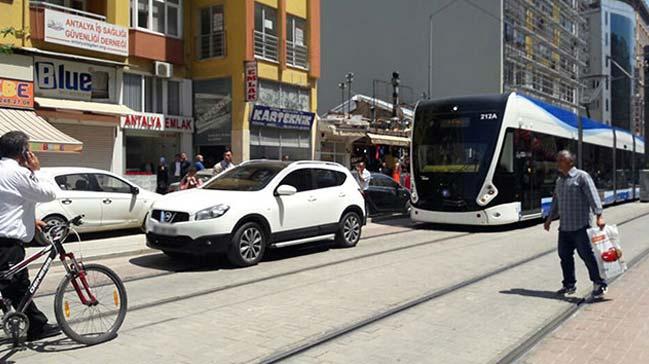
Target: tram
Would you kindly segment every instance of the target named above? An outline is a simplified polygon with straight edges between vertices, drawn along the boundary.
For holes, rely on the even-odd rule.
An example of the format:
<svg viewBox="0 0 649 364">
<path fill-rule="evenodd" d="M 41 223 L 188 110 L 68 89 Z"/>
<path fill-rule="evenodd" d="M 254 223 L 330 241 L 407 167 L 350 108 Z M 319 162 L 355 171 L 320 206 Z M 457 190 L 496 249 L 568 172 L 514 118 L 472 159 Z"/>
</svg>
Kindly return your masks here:
<svg viewBox="0 0 649 364">
<path fill-rule="evenodd" d="M 557 152 L 566 149 L 576 155 L 578 150 L 578 118 L 574 113 L 521 94 L 510 93 L 505 94 L 443 99 L 421 102 L 416 107 L 411 141 L 412 195 L 411 217 L 414 221 L 449 224 L 476 225 L 503 225 L 530 219 L 545 217 L 549 214 L 555 181 L 558 173 L 555 158 Z M 644 139 L 633 136 L 630 132 L 582 117 L 583 132 L 582 155 L 582 168 L 592 176 L 604 206 L 639 198 L 639 170 L 644 164 Z"/>
</svg>

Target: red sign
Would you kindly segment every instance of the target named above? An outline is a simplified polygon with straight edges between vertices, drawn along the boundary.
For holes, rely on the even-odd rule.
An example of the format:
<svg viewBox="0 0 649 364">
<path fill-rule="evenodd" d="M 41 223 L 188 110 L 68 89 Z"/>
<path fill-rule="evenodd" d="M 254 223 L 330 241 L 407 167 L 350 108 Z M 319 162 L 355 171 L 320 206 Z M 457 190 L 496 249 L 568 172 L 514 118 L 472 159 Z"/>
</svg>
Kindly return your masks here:
<svg viewBox="0 0 649 364">
<path fill-rule="evenodd" d="M 160 131 L 164 130 L 164 116 L 159 114 L 135 114 L 123 117 L 123 123 L 122 128 L 127 129 L 152 130 L 156 131 Z"/>
<path fill-rule="evenodd" d="M 252 102 L 257 100 L 258 92 L 258 82 L 257 61 L 245 61 L 245 78 L 246 98 L 246 102 Z"/>
<path fill-rule="evenodd" d="M 33 82 L 29 81 L 24 81 L 12 80 L 0 78 L 0 107 L 29 108 L 33 108 L 34 104 Z"/>
<path fill-rule="evenodd" d="M 193 117 L 171 116 L 165 116 L 165 126 L 164 130 L 167 131 L 189 132 L 193 132 Z"/>
</svg>

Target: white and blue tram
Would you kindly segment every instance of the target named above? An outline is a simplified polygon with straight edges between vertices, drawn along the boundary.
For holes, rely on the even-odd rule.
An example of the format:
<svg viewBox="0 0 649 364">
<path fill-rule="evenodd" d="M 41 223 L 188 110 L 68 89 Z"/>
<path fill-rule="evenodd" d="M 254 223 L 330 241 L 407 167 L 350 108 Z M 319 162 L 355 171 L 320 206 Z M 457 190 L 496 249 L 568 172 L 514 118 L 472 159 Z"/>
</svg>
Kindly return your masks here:
<svg viewBox="0 0 649 364">
<path fill-rule="evenodd" d="M 416 221 L 455 224 L 482 225 L 500 225 L 547 216 L 551 205 L 552 194 L 557 174 L 555 155 L 559 150 L 567 149 L 576 154 L 578 149 L 578 118 L 574 113 L 520 94 L 510 94 L 452 98 L 421 102 L 417 105 L 411 141 L 412 195 L 411 218 Z M 602 202 L 607 205 L 639 198 L 639 173 L 644 161 L 644 139 L 634 136 L 626 131 L 583 117 L 583 169 L 590 173 L 599 191 Z"/>
</svg>

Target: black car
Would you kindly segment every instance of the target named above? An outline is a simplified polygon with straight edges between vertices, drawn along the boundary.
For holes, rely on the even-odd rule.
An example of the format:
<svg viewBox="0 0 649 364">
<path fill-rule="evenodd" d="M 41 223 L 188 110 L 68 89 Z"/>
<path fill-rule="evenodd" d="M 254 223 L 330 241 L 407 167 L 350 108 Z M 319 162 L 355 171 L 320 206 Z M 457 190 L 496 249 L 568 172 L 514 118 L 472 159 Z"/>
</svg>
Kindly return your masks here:
<svg viewBox="0 0 649 364">
<path fill-rule="evenodd" d="M 371 176 L 368 190 L 363 191 L 369 215 L 374 215 L 386 213 L 408 213 L 410 206 L 410 191 L 396 182 L 390 176 L 375 172 L 370 172 Z M 358 175 L 355 170 L 352 173 L 356 179 Z"/>
</svg>

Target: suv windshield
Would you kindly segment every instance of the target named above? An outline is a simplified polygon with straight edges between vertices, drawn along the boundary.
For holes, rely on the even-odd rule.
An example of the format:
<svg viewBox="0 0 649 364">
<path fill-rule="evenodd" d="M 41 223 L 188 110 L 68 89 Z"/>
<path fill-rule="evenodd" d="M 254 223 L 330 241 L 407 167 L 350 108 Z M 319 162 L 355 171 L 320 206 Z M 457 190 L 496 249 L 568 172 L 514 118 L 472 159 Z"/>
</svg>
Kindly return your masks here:
<svg viewBox="0 0 649 364">
<path fill-rule="evenodd" d="M 255 163 L 241 166 L 231 169 L 214 179 L 203 187 L 204 189 L 213 190 L 246 191 L 257 191 L 262 189 L 282 170 L 287 166 L 283 163 Z"/>
</svg>

